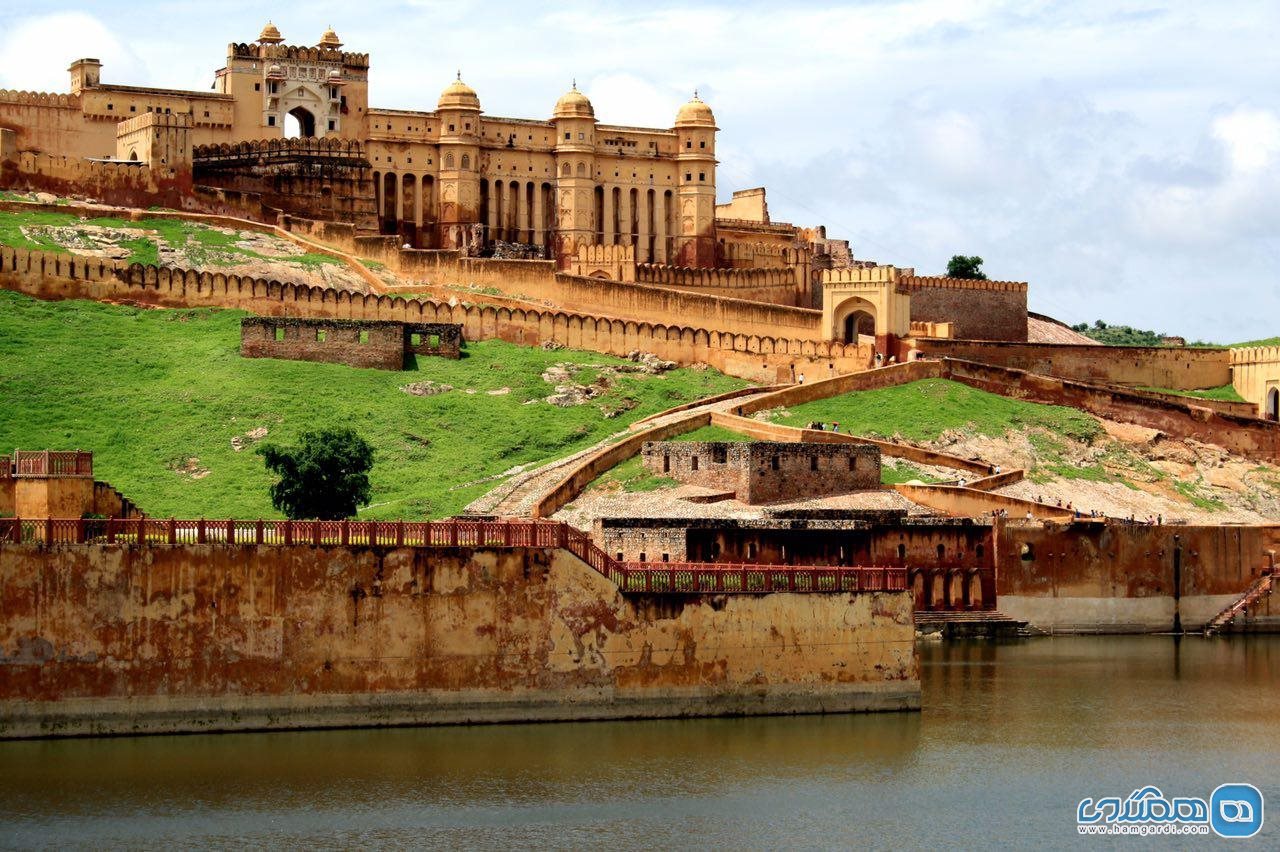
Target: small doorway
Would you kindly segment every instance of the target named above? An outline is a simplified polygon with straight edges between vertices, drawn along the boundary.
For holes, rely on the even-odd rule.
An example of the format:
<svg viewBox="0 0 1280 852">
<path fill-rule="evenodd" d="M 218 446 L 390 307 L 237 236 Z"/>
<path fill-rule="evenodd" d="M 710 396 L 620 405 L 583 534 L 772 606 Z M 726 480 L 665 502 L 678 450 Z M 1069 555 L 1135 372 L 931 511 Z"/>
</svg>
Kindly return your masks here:
<svg viewBox="0 0 1280 852">
<path fill-rule="evenodd" d="M 1265 405 L 1264 418 L 1270 420 L 1275 421 L 1280 420 L 1280 388 L 1273 387 L 1267 390 Z"/>
<path fill-rule="evenodd" d="M 863 311 L 856 311 L 846 317 L 844 325 L 844 343 L 857 343 L 860 335 L 875 336 L 875 319 L 870 313 Z"/>
</svg>

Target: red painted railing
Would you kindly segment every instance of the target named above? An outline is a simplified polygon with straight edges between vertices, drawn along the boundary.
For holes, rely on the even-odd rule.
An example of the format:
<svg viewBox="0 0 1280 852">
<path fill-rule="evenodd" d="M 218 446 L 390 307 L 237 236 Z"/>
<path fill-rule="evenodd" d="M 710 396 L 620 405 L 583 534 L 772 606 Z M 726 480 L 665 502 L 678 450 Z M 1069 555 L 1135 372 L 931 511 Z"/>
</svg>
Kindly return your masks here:
<svg viewBox="0 0 1280 852">
<path fill-rule="evenodd" d="M 206 544 L 403 546 L 414 547 L 551 547 L 565 549 L 617 584 L 621 591 L 631 593 L 681 593 L 854 592 L 906 590 L 907 569 L 894 567 L 841 567 L 708 563 L 622 563 L 610 557 L 583 532 L 561 522 L 535 520 L 471 521 L 462 519 L 428 522 L 245 520 L 188 520 L 145 518 L 88 519 L 38 519 L 0 518 L 0 542 L 52 545 L 147 544 Z"/>
<path fill-rule="evenodd" d="M 91 452 L 73 451 L 26 451 L 16 450 L 13 457 L 0 457 L 0 462 L 8 458 L 8 467 L 16 477 L 93 477 L 93 456 Z"/>
</svg>

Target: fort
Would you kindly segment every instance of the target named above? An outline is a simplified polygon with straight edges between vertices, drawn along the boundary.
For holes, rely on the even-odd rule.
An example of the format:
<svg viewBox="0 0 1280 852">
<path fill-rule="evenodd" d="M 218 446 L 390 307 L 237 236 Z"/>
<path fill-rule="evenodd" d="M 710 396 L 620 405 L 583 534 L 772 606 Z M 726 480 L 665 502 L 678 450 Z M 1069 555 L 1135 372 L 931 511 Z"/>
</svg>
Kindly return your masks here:
<svg viewBox="0 0 1280 852">
<path fill-rule="evenodd" d="M 451 488 L 486 490 L 463 516 L 445 520 L 309 520 L 152 517 L 94 473 L 94 455 L 83 450 L 15 450 L 0 463 L 0 737 L 920 709 L 916 628 L 1011 633 L 1276 630 L 1270 601 L 1280 529 L 1264 504 L 1246 523 L 1124 518 L 1035 495 L 1037 453 L 1058 452 L 1059 434 L 1028 435 L 1028 461 L 1004 468 L 986 450 L 909 440 L 885 428 L 854 435 L 783 416 L 812 404 L 939 381 L 999 400 L 1058 407 L 1153 446 L 1179 445 L 1145 466 L 1196 509 L 1195 485 L 1167 472 L 1204 448 L 1260 477 L 1280 463 L 1280 347 L 1101 347 L 1028 309 L 1029 283 L 917 274 L 915 267 L 869 261 L 825 229 L 772 220 L 765 187 L 740 188 L 719 204 L 716 115 L 695 91 L 666 128 L 603 125 L 576 82 L 535 119 L 489 116 L 459 72 L 426 112 L 370 106 L 370 54 L 347 51 L 332 28 L 313 46 L 289 45 L 270 22 L 253 42 L 232 42 L 208 92 L 104 83 L 98 59 L 73 60 L 68 93 L 0 93 L 0 215 L 108 217 L 272 236 L 344 268 L 358 284 L 284 283 L 268 273 L 234 274 L 214 263 L 132 262 L 22 238 L 0 246 L 0 288 L 45 301 L 90 300 L 142 310 L 236 309 L 242 371 L 289 359 L 385 370 L 468 369 L 486 342 L 630 358 L 630 362 L 551 364 L 540 381 L 572 386 L 574 371 L 593 373 L 592 393 L 647 363 L 714 371 L 743 380 L 700 400 L 672 395 L 596 445 L 557 446 L 536 464 L 459 473 Z M 478 406 L 457 395 L 437 414 L 458 446 L 486 427 Z M 653 491 L 608 502 L 596 486 L 629 463 Z M 393 431 L 404 458 L 433 444 L 406 413 Z M 1106 478 L 1084 461 L 1064 479 Z M 549 448 L 531 428 L 512 441 Z M 215 355 L 235 357 L 235 343 L 222 340 Z M 549 404 L 532 392 L 519 405 Z"/>
</svg>

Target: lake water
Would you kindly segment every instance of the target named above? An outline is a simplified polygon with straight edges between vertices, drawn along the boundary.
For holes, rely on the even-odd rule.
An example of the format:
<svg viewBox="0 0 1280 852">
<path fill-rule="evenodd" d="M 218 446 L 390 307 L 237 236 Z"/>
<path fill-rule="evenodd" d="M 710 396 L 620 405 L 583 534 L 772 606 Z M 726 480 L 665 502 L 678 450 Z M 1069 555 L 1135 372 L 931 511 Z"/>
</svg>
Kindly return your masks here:
<svg viewBox="0 0 1280 852">
<path fill-rule="evenodd" d="M 1084 796 L 1125 796 L 1151 783 L 1167 795 L 1207 797 L 1220 782 L 1249 781 L 1280 806 L 1280 638 L 1058 637 L 999 644 L 953 643 L 922 646 L 923 713 L 909 714 L 589 723 L 0 743 L 0 845 L 153 847 L 198 845 L 344 847 L 371 845 L 611 847 L 937 847 L 1098 845 L 1109 841 L 1076 836 L 1075 805 Z M 1280 831 L 1272 821 L 1249 845 L 1280 846 Z M 1168 847 L 1169 840 L 1126 841 Z"/>
</svg>

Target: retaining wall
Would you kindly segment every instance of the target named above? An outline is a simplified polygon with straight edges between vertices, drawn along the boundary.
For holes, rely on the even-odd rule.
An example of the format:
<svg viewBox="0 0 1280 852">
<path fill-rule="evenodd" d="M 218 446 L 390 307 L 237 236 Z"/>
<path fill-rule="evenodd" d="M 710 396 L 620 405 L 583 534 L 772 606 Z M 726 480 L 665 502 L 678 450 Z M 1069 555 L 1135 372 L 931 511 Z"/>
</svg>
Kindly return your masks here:
<svg viewBox="0 0 1280 852">
<path fill-rule="evenodd" d="M 683 716 L 915 709 L 921 704 L 909 592 L 623 597 L 610 582 L 564 550 L 535 548 L 495 549 L 272 545 L 5 545 L 0 546 L 0 737 L 19 737 Z M 785 626 L 788 640 L 779 644 L 776 630 Z"/>
</svg>

